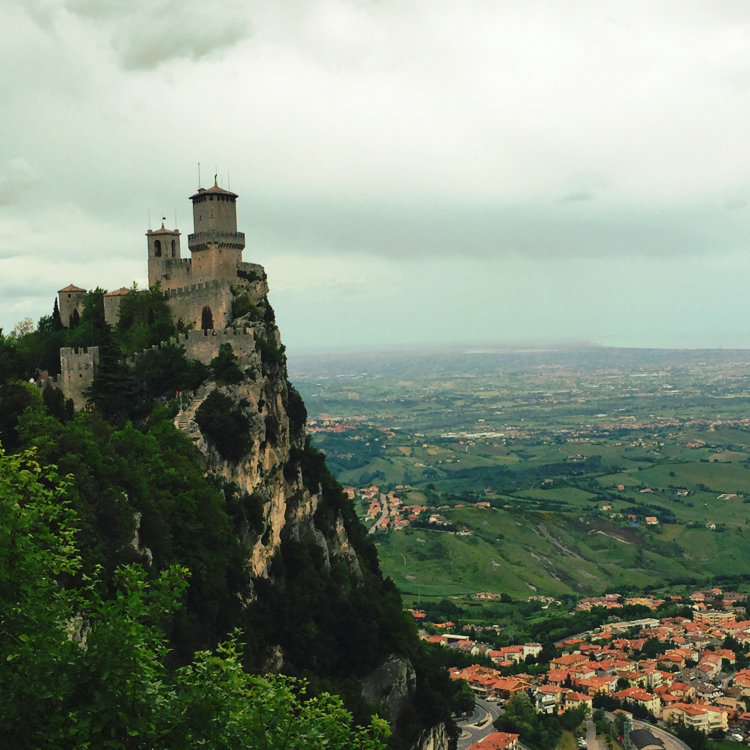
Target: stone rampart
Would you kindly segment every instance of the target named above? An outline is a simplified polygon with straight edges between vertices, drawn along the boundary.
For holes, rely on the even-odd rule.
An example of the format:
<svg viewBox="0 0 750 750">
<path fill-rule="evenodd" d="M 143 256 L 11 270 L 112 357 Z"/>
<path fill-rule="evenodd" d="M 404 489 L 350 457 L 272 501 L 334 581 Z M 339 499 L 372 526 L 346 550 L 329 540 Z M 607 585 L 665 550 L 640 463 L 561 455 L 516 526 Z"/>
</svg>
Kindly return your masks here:
<svg viewBox="0 0 750 750">
<path fill-rule="evenodd" d="M 227 329 L 220 331 L 189 331 L 170 338 L 150 348 L 159 350 L 164 346 L 174 345 L 184 347 L 186 358 L 197 360 L 205 364 L 209 364 L 213 358 L 217 356 L 220 346 L 225 343 L 231 344 L 233 351 L 240 361 L 249 359 L 255 355 L 255 337 L 252 329 Z M 142 352 L 127 358 L 126 363 L 133 366 Z"/>
<path fill-rule="evenodd" d="M 186 326 L 192 323 L 196 329 L 206 328 L 220 330 L 228 326 L 232 318 L 232 292 L 230 283 L 226 278 L 165 291 L 165 296 L 171 309 L 173 320 L 177 321 L 181 319 Z"/>
</svg>

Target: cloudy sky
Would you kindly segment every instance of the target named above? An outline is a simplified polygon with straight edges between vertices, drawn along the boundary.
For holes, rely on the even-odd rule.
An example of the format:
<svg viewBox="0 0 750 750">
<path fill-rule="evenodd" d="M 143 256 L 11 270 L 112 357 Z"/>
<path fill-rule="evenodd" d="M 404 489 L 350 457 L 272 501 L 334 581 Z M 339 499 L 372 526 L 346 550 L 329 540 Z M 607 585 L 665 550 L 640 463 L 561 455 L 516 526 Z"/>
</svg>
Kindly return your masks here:
<svg viewBox="0 0 750 750">
<path fill-rule="evenodd" d="M 191 232 L 190 195 L 197 186 L 200 161 L 203 187 L 218 182 L 238 193 L 239 228 L 246 233 L 245 260 L 265 264 L 283 337 L 291 352 L 309 347 L 410 345 L 414 343 L 587 341 L 615 346 L 750 347 L 750 6 L 743 0 L 156 0 L 13 0 L 5 6 L 0 153 L 0 325 L 8 332 L 19 319 L 50 313 L 57 289 L 68 284 L 113 289 L 146 281 L 145 231 L 166 216 L 168 226 Z"/>
</svg>

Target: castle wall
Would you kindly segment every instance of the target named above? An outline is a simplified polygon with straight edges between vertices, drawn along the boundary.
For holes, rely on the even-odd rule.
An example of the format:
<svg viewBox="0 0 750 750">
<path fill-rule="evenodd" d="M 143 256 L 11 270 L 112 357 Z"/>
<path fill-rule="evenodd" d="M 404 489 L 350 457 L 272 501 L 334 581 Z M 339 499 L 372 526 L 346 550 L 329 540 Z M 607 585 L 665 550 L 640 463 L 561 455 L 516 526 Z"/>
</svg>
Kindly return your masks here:
<svg viewBox="0 0 750 750">
<path fill-rule="evenodd" d="M 95 370 L 99 362 L 99 346 L 91 347 L 61 347 L 60 352 L 61 369 L 60 380 L 60 386 L 67 398 L 71 398 L 76 409 L 82 409 L 86 403 L 85 391 L 93 384 Z"/>
<path fill-rule="evenodd" d="M 214 329 L 221 330 L 228 326 L 232 318 L 232 294 L 230 282 L 226 279 L 220 279 L 201 284 L 194 284 L 176 289 L 165 290 L 165 295 L 171 310 L 173 319 L 176 323 L 181 319 L 185 325 L 194 324 L 195 328 L 200 330 L 203 325 L 203 312 L 206 307 L 210 310 Z"/>
<path fill-rule="evenodd" d="M 248 329 L 237 330 L 227 329 L 221 331 L 190 331 L 171 338 L 166 343 L 184 347 L 186 358 L 197 360 L 205 364 L 210 364 L 211 360 L 217 356 L 220 346 L 225 343 L 230 343 L 236 356 L 240 360 L 245 360 L 255 356 L 255 338 L 253 332 Z"/>
<path fill-rule="evenodd" d="M 154 286 L 158 280 L 163 290 L 172 289 L 188 286 L 192 284 L 197 283 L 192 274 L 191 261 L 189 258 L 158 258 L 149 257 L 149 287 Z"/>
</svg>

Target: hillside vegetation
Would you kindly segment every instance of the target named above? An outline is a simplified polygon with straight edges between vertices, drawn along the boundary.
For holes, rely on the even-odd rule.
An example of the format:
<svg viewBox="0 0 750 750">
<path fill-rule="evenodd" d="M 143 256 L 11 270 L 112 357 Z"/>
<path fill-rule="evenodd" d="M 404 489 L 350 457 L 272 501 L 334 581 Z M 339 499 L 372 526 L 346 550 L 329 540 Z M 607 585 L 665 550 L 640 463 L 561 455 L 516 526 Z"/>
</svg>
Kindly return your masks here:
<svg viewBox="0 0 750 750">
<path fill-rule="evenodd" d="M 421 735 L 437 726 L 450 739 L 450 698 L 455 689 L 436 657 L 419 643 L 412 619 L 404 615 L 398 590 L 380 574 L 376 551 L 321 455 L 304 440 L 305 405 L 286 380 L 286 367 L 271 313 L 255 323 L 256 349 L 250 366 L 238 368 L 232 352 L 222 348 L 208 365 L 187 360 L 180 346 L 155 348 L 126 366 L 122 356 L 174 330 L 159 293 L 133 294 L 121 326 L 109 328 L 100 313 L 101 289 L 89 294 L 77 328 L 63 329 L 54 314 L 32 329 L 0 337 L 0 555 L 0 620 L 6 634 L 0 655 L 0 680 L 9 692 L 0 716 L 0 744 L 4 747 L 263 747 L 404 748 L 419 745 Z M 91 407 L 75 413 L 60 391 L 28 382 L 48 366 L 56 344 L 79 343 L 101 346 L 101 363 L 89 395 Z M 392 705 L 365 698 L 364 683 L 386 659 L 398 659 L 411 674 L 409 688 Z M 204 431 L 190 437 L 174 425 L 180 402 L 191 402 Z M 259 550 L 269 552 L 266 570 L 256 574 L 250 559 Z M 207 465 L 245 473 L 243 487 Z M 256 453 L 286 463 L 251 464 Z M 243 391 L 257 400 L 223 401 Z M 270 518 L 272 499 L 281 514 Z M 333 553 L 344 548 L 348 563 Z"/>
</svg>

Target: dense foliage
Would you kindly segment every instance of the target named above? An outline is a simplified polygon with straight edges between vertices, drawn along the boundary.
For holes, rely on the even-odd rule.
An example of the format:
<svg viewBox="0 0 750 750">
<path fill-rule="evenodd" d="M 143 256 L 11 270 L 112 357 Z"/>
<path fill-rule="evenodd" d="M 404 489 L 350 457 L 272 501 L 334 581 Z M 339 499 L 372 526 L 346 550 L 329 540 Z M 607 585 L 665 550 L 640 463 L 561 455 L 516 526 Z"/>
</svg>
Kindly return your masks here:
<svg viewBox="0 0 750 750">
<path fill-rule="evenodd" d="M 302 475 L 305 487 L 320 496 L 309 537 L 283 538 L 268 579 L 250 580 L 247 542 L 269 535 L 262 509 L 267 499 L 262 486 L 249 497 L 222 480 L 205 475 L 191 441 L 174 427 L 169 399 L 182 390 L 195 390 L 208 378 L 225 385 L 256 374 L 240 370 L 231 347 L 222 346 L 209 368 L 186 359 L 182 347 L 162 342 L 126 365 L 122 355 L 173 330 L 156 294 L 124 296 L 125 322 L 112 329 L 101 315 L 102 289 L 89 294 L 76 327 L 64 330 L 54 316 L 13 336 L 0 338 L 0 442 L 8 453 L 0 458 L 1 514 L 0 622 L 12 629 L 8 650 L 0 654 L 0 680 L 14 695 L 0 711 L 2 746 L 195 747 L 277 747 L 276 731 L 284 733 L 286 747 L 381 747 L 383 708 L 365 703 L 360 680 L 392 653 L 410 659 L 416 673 L 417 689 L 398 717 L 397 733 L 386 741 L 391 748 L 408 748 L 423 729 L 446 719 L 460 686 L 452 684 L 436 653 L 423 648 L 393 583 L 381 576 L 374 546 L 357 519 L 350 501 L 325 467 L 324 457 L 303 440 L 306 411 L 300 396 L 288 383 L 284 403 L 289 412 L 292 452 L 283 475 L 291 481 Z M 99 345 L 100 367 L 89 395 L 94 408 L 77 413 L 54 388 L 41 390 L 28 382 L 57 344 Z M 203 432 L 225 458 L 237 461 L 250 445 L 246 407 L 217 390 L 206 398 L 195 416 Z M 286 383 L 283 348 L 262 342 L 263 372 Z M 342 529 L 355 561 L 325 556 L 319 538 L 340 539 Z M 280 652 L 286 677 L 258 677 Z M 23 704 L 38 696 L 30 726 L 23 728 Z M 266 419 L 266 436 L 280 428 Z"/>
<path fill-rule="evenodd" d="M 250 443 L 249 428 L 250 424 L 248 419 L 229 397 L 219 391 L 212 391 L 196 411 L 195 419 L 206 438 L 217 450 L 222 457 L 229 461 L 237 462 L 248 450 Z"/>
<path fill-rule="evenodd" d="M 243 670 L 236 633 L 212 651 L 198 651 L 191 662 L 173 671 L 168 666 L 168 647 L 165 629 L 176 609 L 190 572 L 173 565 L 151 580 L 137 563 L 117 568 L 110 596 L 103 598 L 100 579 L 82 575 L 82 560 L 76 544 L 77 518 L 69 497 L 71 486 L 52 470 L 42 468 L 29 453 L 9 457 L 0 452 L 0 619 L 4 628 L 0 645 L 0 681 L 5 691 L 0 707 L 0 744 L 6 748 L 78 747 L 125 748 L 245 748 L 249 747 L 326 748 L 373 750 L 383 747 L 381 739 L 388 727 L 376 719 L 366 728 L 355 728 L 340 699 L 324 693 L 308 698 L 304 683 L 287 678 L 255 676 Z"/>
</svg>

